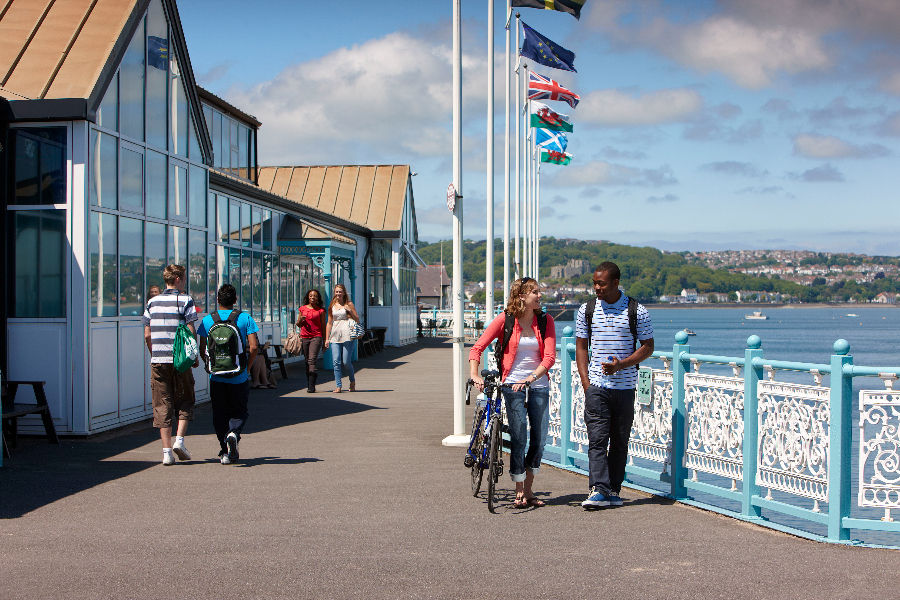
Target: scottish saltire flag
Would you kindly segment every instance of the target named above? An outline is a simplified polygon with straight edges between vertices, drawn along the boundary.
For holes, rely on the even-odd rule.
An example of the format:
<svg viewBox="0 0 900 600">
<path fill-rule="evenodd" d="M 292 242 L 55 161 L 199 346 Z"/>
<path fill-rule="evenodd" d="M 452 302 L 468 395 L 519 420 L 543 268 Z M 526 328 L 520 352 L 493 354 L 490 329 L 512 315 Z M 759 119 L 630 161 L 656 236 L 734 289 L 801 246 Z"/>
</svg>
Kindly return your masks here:
<svg viewBox="0 0 900 600">
<path fill-rule="evenodd" d="M 537 128 L 535 131 L 535 142 L 537 146 L 549 150 L 559 152 L 564 152 L 567 146 L 567 136 L 563 133 Z"/>
<path fill-rule="evenodd" d="M 573 132 L 573 126 L 568 115 L 564 115 L 556 112 L 546 105 L 533 100 L 532 105 L 533 111 L 530 118 L 530 125 L 534 127 L 547 129 L 556 131 Z"/>
<path fill-rule="evenodd" d="M 575 109 L 580 99 L 578 95 L 560 85 L 557 81 L 550 79 L 532 71 L 529 72 L 528 95 L 528 99 L 533 100 L 554 100 L 566 102 Z"/>
<path fill-rule="evenodd" d="M 164 71 L 167 69 L 168 57 L 168 39 L 150 35 L 147 39 L 147 61 L 148 65 Z"/>
<path fill-rule="evenodd" d="M 571 161 L 573 155 L 569 153 L 553 151 L 551 150 L 543 150 L 541 153 L 541 163 L 549 163 L 561 165 L 568 165 Z"/>
<path fill-rule="evenodd" d="M 577 19 L 580 19 L 580 12 L 586 0 L 512 0 L 511 7 L 528 7 L 541 9 L 554 10 L 571 14 Z"/>
<path fill-rule="evenodd" d="M 575 53 L 564 48 L 536 31 L 523 22 L 524 34 L 524 41 L 520 53 L 522 57 L 531 59 L 546 66 L 563 70 L 576 71 L 574 65 Z"/>
</svg>

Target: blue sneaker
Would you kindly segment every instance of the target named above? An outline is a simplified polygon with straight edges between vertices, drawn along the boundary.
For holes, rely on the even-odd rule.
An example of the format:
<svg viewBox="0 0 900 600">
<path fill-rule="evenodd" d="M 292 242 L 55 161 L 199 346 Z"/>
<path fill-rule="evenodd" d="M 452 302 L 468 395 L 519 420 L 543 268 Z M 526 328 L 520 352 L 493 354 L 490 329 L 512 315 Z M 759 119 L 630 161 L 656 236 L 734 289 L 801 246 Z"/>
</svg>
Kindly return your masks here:
<svg viewBox="0 0 900 600">
<path fill-rule="evenodd" d="M 593 487 L 589 495 L 581 504 L 582 507 L 587 510 L 595 510 L 612 505 L 610 502 L 610 497 L 602 493 L 595 487 Z"/>
<path fill-rule="evenodd" d="M 623 505 L 623 501 L 621 497 L 617 494 L 613 493 L 608 496 L 609 506 L 614 506 L 614 507 Z"/>
</svg>

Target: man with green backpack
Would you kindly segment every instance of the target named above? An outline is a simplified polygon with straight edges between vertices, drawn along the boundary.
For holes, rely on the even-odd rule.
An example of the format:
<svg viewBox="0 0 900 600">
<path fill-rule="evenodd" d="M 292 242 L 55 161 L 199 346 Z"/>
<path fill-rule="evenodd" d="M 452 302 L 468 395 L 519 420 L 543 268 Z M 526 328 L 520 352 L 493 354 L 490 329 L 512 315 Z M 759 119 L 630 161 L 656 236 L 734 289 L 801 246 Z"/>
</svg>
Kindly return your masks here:
<svg viewBox="0 0 900 600">
<path fill-rule="evenodd" d="M 238 445 L 248 414 L 248 404 L 250 384 L 247 366 L 253 362 L 259 350 L 258 327 L 253 318 L 247 313 L 234 308 L 237 296 L 234 286 L 226 283 L 221 286 L 217 293 L 218 310 L 203 318 L 199 326 L 200 352 L 210 376 L 210 394 L 213 416 L 213 425 L 220 444 L 219 456 L 221 464 L 230 464 L 239 459 Z"/>
<path fill-rule="evenodd" d="M 185 284 L 185 266 L 172 264 L 164 268 L 163 276 L 166 287 L 165 291 L 149 299 L 143 317 L 146 344 L 151 354 L 151 385 L 154 427 L 159 428 L 163 447 L 163 465 L 173 465 L 176 459 L 189 461 L 191 456 L 184 443 L 188 422 L 192 419 L 195 400 L 193 375 L 190 367 L 198 365 L 196 358 L 185 360 L 184 356 L 176 356 L 176 345 L 184 351 L 184 343 L 193 340 L 196 321 L 198 317 L 192 297 L 184 292 Z M 176 442 L 172 443 L 172 428 L 177 416 Z"/>
</svg>

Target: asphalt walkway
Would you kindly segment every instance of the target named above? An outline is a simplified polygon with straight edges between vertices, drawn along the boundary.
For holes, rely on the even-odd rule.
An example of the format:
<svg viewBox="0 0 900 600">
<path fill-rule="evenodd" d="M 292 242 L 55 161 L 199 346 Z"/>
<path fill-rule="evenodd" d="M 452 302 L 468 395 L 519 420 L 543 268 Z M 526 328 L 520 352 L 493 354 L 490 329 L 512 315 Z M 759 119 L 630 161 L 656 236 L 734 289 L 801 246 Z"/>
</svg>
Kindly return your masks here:
<svg viewBox="0 0 900 600">
<path fill-rule="evenodd" d="M 461 449 L 440 446 L 451 427 L 449 344 L 432 342 L 386 351 L 358 363 L 358 393 L 330 394 L 327 379 L 316 395 L 307 395 L 299 367 L 289 366 L 290 378 L 275 390 L 252 391 L 250 420 L 241 447 L 241 464 L 224 466 L 217 461 L 209 407 L 200 407 L 186 442 L 195 460 L 164 468 L 157 433 L 146 424 L 84 440 L 63 440 L 61 448 L 28 438 L 0 471 L 0 598 L 230 599 L 235 598 L 888 598 L 897 597 L 900 552 L 830 545 L 801 539 L 625 489 L 625 506 L 588 513 L 578 506 L 586 491 L 585 477 L 551 468 L 542 469 L 537 488 L 549 506 L 525 510 L 512 509 L 511 481 L 502 479 L 503 504 L 496 514 L 489 514 L 484 498 L 472 498 Z"/>
</svg>

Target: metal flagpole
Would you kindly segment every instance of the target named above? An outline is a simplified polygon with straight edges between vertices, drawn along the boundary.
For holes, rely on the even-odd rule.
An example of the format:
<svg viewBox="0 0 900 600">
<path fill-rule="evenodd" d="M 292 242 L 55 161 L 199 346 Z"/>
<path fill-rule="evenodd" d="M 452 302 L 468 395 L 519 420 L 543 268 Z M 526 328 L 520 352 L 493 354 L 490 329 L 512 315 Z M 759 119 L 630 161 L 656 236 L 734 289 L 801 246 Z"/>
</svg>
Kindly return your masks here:
<svg viewBox="0 0 900 600">
<path fill-rule="evenodd" d="M 461 142 L 461 37 L 460 0 L 452 0 L 453 14 L 453 112 L 453 180 L 452 189 L 448 190 L 448 204 L 452 204 L 453 220 L 453 337 L 452 364 L 453 410 L 453 434 L 444 439 L 442 443 L 449 446 L 463 446 L 468 444 L 468 437 L 465 432 L 464 385 L 463 301 L 464 297 L 462 269 L 462 242 L 463 222 Z"/>
<path fill-rule="evenodd" d="M 527 249 L 528 245 L 528 183 L 528 143 L 530 131 L 529 126 L 524 117 L 529 103 L 527 100 L 528 72 L 529 71 L 527 63 L 523 63 L 523 105 L 518 115 L 519 121 L 523 123 L 523 134 L 520 143 L 522 147 L 522 195 L 521 199 L 522 207 L 522 276 L 528 276 L 529 272 L 528 264 L 529 258 Z"/>
<path fill-rule="evenodd" d="M 537 171 L 536 176 L 536 184 L 535 221 L 535 263 L 536 267 L 535 272 L 535 278 L 539 280 L 540 254 L 540 176 L 541 170 L 540 153 L 537 153 L 537 160 L 536 167 Z"/>
<path fill-rule="evenodd" d="M 494 0 L 488 0 L 488 84 L 487 123 L 486 207 L 487 217 L 486 240 L 485 307 L 486 313 L 485 324 L 493 318 L 494 310 L 494 203 L 493 199 L 494 183 Z"/>
<path fill-rule="evenodd" d="M 514 234 L 514 264 L 515 278 L 520 278 L 522 272 L 520 258 L 520 172 L 521 163 L 520 113 L 522 102 L 522 65 L 521 60 L 517 58 L 516 78 L 515 133 L 515 206 L 514 215 L 515 219 Z M 516 13 L 516 41 L 517 55 L 520 33 L 520 14 Z"/>
<path fill-rule="evenodd" d="M 510 122 L 510 109 L 511 95 L 510 91 L 511 77 L 510 71 L 511 65 L 510 25 L 511 15 L 511 0 L 507 0 L 506 38 L 505 67 L 505 130 L 504 163 L 504 238 L 503 246 L 504 250 L 504 268 L 503 273 L 504 307 L 508 302 L 508 291 L 510 287 L 510 238 Z"/>
</svg>

